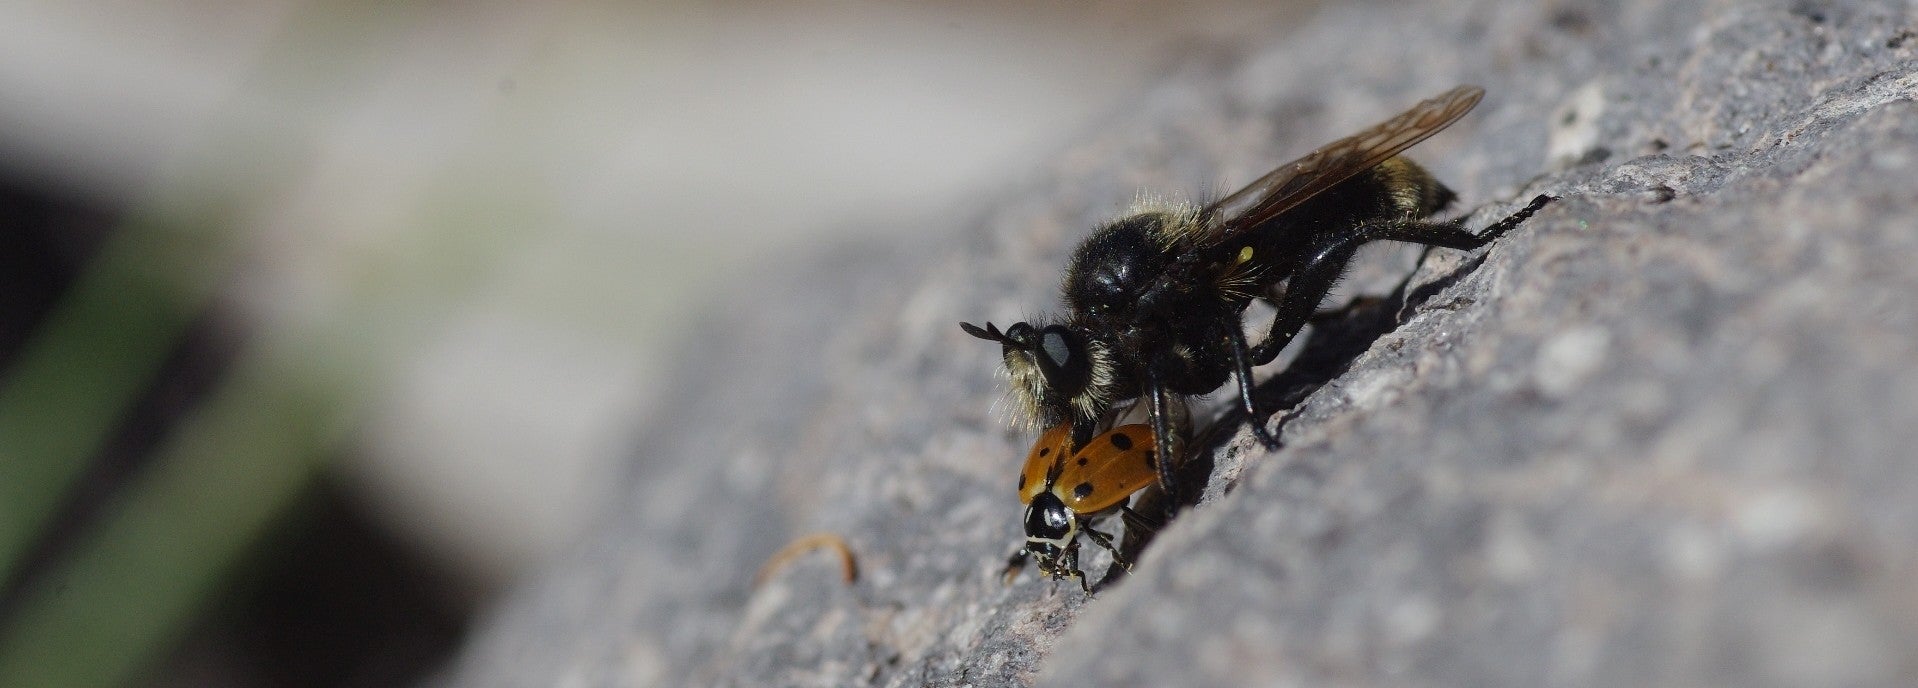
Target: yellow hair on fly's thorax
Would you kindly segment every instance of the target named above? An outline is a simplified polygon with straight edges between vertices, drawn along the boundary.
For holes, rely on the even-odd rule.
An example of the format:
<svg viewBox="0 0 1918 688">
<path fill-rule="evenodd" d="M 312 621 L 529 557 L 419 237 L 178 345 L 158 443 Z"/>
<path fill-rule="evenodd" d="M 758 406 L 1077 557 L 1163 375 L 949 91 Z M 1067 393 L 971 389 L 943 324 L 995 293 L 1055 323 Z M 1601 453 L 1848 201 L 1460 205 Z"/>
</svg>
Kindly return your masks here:
<svg viewBox="0 0 1918 688">
<path fill-rule="evenodd" d="M 1187 200 L 1141 191 L 1126 211 L 1126 217 L 1155 216 L 1161 218 L 1155 235 L 1164 251 L 1172 251 L 1200 235 L 1202 230 L 1199 207 Z"/>
<path fill-rule="evenodd" d="M 1248 246 L 1241 249 L 1233 263 L 1223 269 L 1213 281 L 1214 286 L 1223 295 L 1233 298 L 1253 298 L 1260 282 L 1262 268 L 1251 261 L 1254 254 L 1252 247 Z"/>
</svg>

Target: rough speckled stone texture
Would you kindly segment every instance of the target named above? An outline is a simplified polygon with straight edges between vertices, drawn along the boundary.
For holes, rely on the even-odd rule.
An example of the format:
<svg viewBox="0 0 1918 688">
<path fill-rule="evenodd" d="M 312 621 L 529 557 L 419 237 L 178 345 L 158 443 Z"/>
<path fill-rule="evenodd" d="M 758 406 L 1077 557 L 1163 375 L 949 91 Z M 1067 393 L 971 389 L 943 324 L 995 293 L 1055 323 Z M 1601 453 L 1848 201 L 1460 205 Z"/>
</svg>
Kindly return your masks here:
<svg viewBox="0 0 1918 688">
<path fill-rule="evenodd" d="M 1918 686 L 1918 254 L 1918 10 L 1894 2 L 1484 2 L 1438 4 L 1340 3 L 1256 49 L 1195 62 L 1066 149 L 1034 154 L 1051 165 L 909 245 L 846 247 L 771 276 L 700 333 L 668 415 L 652 419 L 636 448 L 625 500 L 588 542 L 497 610 L 442 681 L 447 686 L 1099 685 Z M 1073 585 L 997 576 L 1019 536 L 1013 481 L 1028 442 L 994 418 L 996 348 L 961 334 L 957 320 L 1008 320 L 1052 306 L 1058 267 L 1079 236 L 1141 189 L 1218 189 L 1460 82 L 1483 84 L 1491 94 L 1475 114 L 1413 152 L 1459 190 L 1477 226 L 1543 191 L 1565 199 L 1480 253 L 1368 252 L 1350 291 L 1380 291 L 1411 269 L 1406 299 L 1323 326 L 1291 369 L 1269 365 L 1261 393 L 1290 403 L 1278 452 L 1259 449 L 1232 414 L 1198 459 L 1211 470 L 1205 497 L 1145 550 L 1138 571 L 1087 601 Z M 805 555 L 754 588 L 758 564 L 790 538 L 819 529 L 843 534 L 859 554 L 863 577 L 848 587 L 826 554 Z"/>
</svg>

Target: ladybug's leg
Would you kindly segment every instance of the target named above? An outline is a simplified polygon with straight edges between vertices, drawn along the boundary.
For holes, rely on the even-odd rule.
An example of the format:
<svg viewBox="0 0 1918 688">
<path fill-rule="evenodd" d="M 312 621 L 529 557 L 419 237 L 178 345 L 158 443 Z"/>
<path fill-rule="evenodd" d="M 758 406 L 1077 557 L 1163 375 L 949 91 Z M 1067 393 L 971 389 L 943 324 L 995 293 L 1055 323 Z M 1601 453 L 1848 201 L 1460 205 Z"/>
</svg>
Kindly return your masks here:
<svg viewBox="0 0 1918 688">
<path fill-rule="evenodd" d="M 1007 566 L 1002 576 L 1003 584 L 1010 584 L 1023 569 L 1027 563 L 1029 552 L 1027 548 L 1022 547 L 1008 558 Z"/>
<path fill-rule="evenodd" d="M 1091 588 L 1086 576 L 1079 566 L 1078 558 L 1079 546 L 1075 540 L 1066 551 L 1065 564 L 1069 576 L 1076 579 L 1082 587 L 1082 591 L 1087 595 L 1091 595 Z"/>
<path fill-rule="evenodd" d="M 1097 544 L 1111 553 L 1115 563 L 1128 572 L 1132 571 L 1132 565 L 1112 542 L 1111 536 L 1092 528 L 1088 525 L 1083 527 L 1085 534 Z"/>
<path fill-rule="evenodd" d="M 1121 506 L 1120 515 L 1128 530 L 1138 530 L 1147 535 L 1155 534 L 1162 523 L 1145 516 L 1127 506 Z"/>
</svg>

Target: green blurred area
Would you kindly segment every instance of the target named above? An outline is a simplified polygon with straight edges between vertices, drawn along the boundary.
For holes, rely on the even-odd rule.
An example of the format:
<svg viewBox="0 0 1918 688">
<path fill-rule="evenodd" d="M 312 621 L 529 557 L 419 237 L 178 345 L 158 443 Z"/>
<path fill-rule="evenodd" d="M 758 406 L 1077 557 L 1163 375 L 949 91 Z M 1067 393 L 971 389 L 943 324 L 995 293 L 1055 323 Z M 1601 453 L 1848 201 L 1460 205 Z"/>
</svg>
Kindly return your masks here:
<svg viewBox="0 0 1918 688">
<path fill-rule="evenodd" d="M 220 307 L 215 296 L 235 278 L 242 238 L 268 205 L 282 201 L 312 162 L 316 130 L 353 103 L 346 94 L 367 89 L 416 17 L 404 7 L 379 3 L 317 2 L 299 4 L 228 108 L 229 119 L 208 123 L 204 144 L 187 154 L 107 239 L 7 369 L 0 371 L 0 579 L 17 586 L 10 614 L 0 618 L 0 688 L 120 686 L 135 682 L 172 646 L 249 550 L 311 486 L 352 426 L 372 383 L 391 368 L 390 343 L 427 324 L 449 297 L 494 266 L 503 244 L 462 239 L 463 253 L 423 248 L 374 262 L 350 281 L 342 298 L 323 317 L 300 323 L 251 323 L 239 337 L 237 357 L 222 371 L 215 389 L 170 427 L 142 468 L 33 576 L 21 576 L 36 542 L 195 320 Z M 487 239 L 511 237 L 536 225 L 517 190 L 463 187 L 470 174 L 422 196 L 403 221 L 465 235 L 476 219 L 485 223 Z"/>
</svg>

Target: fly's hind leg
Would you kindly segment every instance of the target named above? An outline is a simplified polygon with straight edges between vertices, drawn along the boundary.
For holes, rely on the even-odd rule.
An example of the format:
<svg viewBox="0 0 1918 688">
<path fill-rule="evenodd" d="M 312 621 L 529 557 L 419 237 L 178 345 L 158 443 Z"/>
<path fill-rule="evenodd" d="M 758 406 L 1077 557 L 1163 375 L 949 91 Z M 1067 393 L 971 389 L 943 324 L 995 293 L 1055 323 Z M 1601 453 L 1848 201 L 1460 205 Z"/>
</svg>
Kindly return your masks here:
<svg viewBox="0 0 1918 688">
<path fill-rule="evenodd" d="M 1477 233 L 1468 232 L 1460 221 L 1433 223 L 1409 221 L 1369 225 L 1367 231 L 1362 232 L 1367 241 L 1385 239 L 1460 250 L 1471 250 L 1483 247 L 1529 218 L 1556 198 L 1548 195 L 1538 195 L 1526 206 Z"/>
<path fill-rule="evenodd" d="M 1461 250 L 1470 250 L 1484 246 L 1524 221 L 1555 199 L 1548 195 L 1538 195 L 1525 207 L 1475 234 L 1466 230 L 1461 222 L 1424 222 L 1413 220 L 1398 220 L 1365 224 L 1348 233 L 1327 237 L 1314 253 L 1288 281 L 1284 292 L 1277 301 L 1278 312 L 1265 339 L 1250 350 L 1250 359 L 1253 366 L 1271 362 L 1302 328 L 1344 271 L 1358 247 L 1375 240 L 1391 240 Z"/>
</svg>

